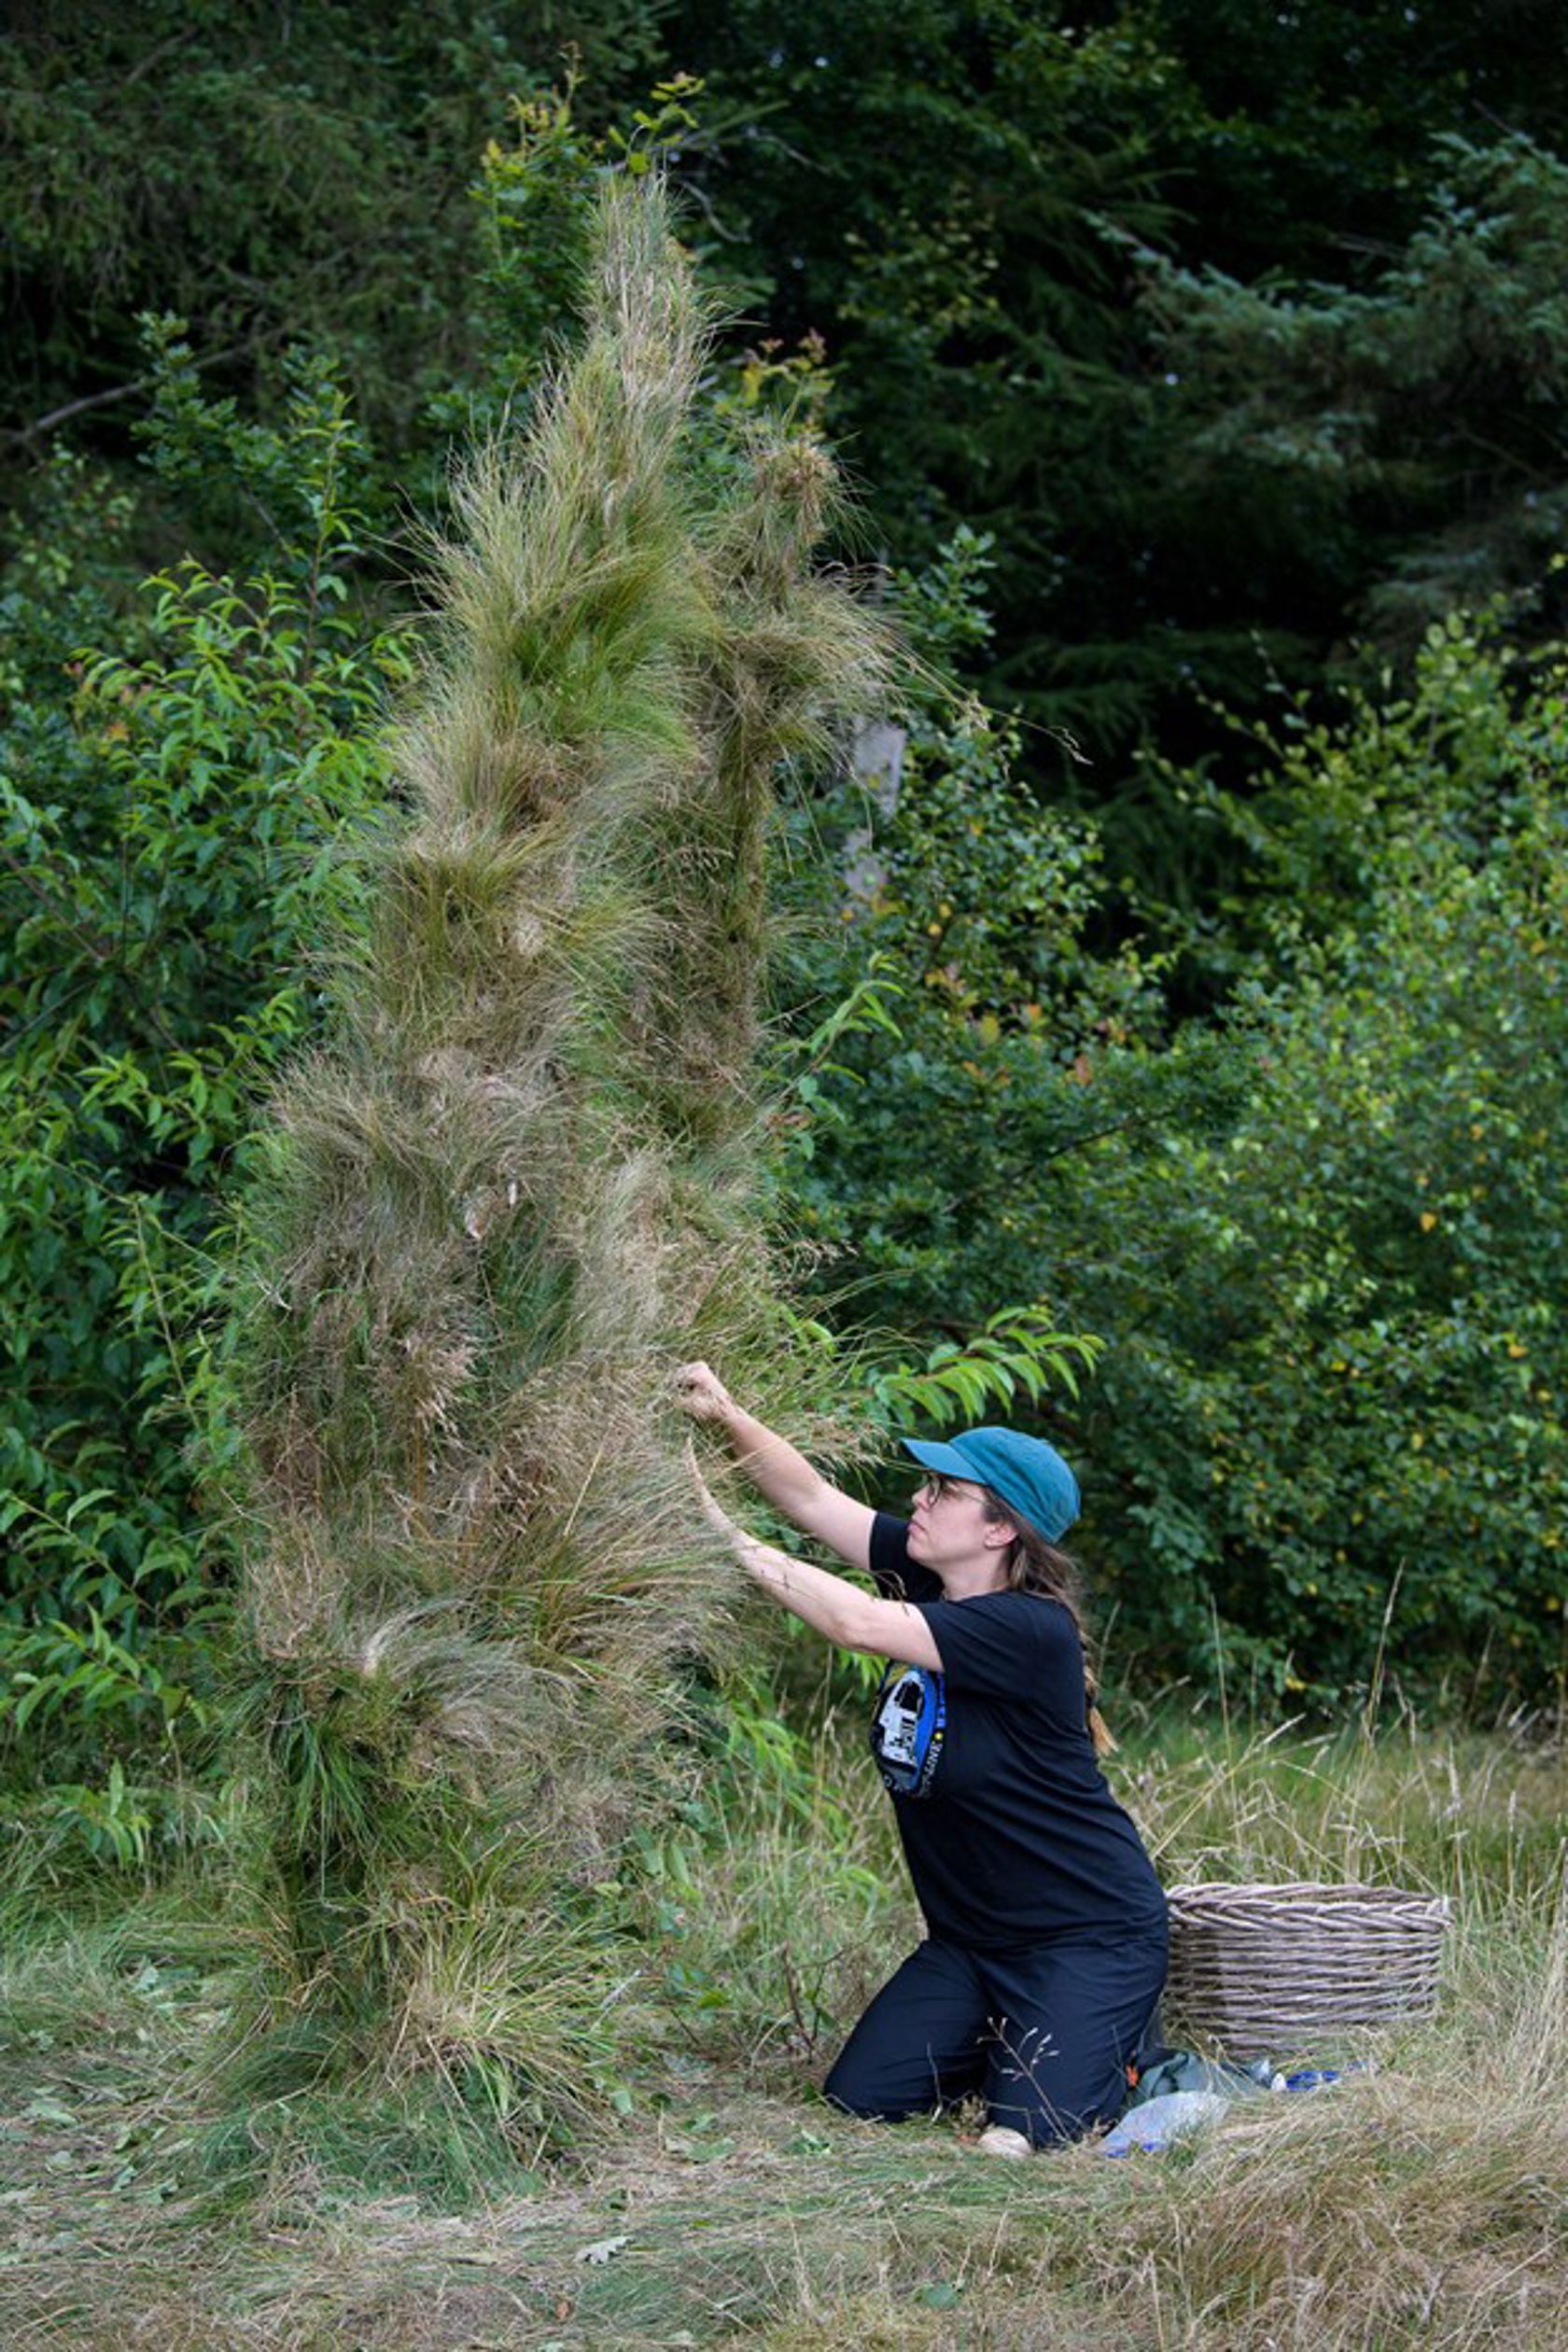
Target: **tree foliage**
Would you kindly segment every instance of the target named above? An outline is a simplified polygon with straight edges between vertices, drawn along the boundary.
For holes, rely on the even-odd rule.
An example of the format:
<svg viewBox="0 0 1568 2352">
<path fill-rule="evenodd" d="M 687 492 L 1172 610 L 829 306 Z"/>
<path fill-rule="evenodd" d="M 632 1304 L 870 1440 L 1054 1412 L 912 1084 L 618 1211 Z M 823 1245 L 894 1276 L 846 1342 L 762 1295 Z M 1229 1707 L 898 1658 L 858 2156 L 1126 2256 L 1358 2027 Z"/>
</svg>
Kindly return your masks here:
<svg viewBox="0 0 1568 2352">
<path fill-rule="evenodd" d="M 1520 133 L 1551 146 L 1561 120 L 1564 59 L 1550 8 L 1488 5 L 1279 7 L 1270 0 L 1015 7 L 1001 0 L 836 1 L 792 9 L 787 27 L 765 5 L 679 18 L 685 61 L 706 75 L 713 96 L 754 114 L 755 130 L 722 146 L 704 182 L 768 261 L 775 332 L 823 331 L 842 376 L 842 413 L 875 518 L 900 560 L 927 560 L 962 522 L 996 535 L 996 632 L 987 691 L 1080 738 L 1096 769 L 1031 760 L 1053 785 L 1103 802 L 1124 784 L 1127 749 L 1145 726 L 1183 757 L 1203 738 L 1192 688 L 1253 706 L 1263 686 L 1258 637 L 1295 684 L 1317 678 L 1403 534 L 1487 529 L 1437 400 L 1424 401 L 1420 348 L 1396 333 L 1379 341 L 1377 364 L 1407 423 L 1416 416 L 1430 502 L 1419 522 L 1398 498 L 1356 506 L 1315 546 L 1322 509 L 1299 475 L 1288 493 L 1191 463 L 1192 419 L 1221 405 L 1197 348 L 1186 374 L 1141 299 L 1141 250 L 1197 279 L 1217 272 L 1235 287 L 1233 311 L 1293 295 L 1306 310 L 1398 288 L 1422 259 L 1435 191 L 1451 179 L 1455 136 L 1476 153 L 1467 203 L 1481 305 L 1497 319 L 1509 247 L 1507 169 Z M 1248 382 L 1258 428 L 1287 427 L 1304 397 L 1278 346 Z M 1561 214 L 1539 175 L 1521 240 Z M 1489 396 L 1465 377 L 1465 413 L 1481 422 Z M 1143 844 L 1145 874 L 1174 846 L 1169 834 Z M 1548 283 L 1556 224 L 1537 254 Z"/>
<path fill-rule="evenodd" d="M 502 134 L 511 98 L 542 99 L 573 49 L 598 104 L 611 113 L 656 74 L 657 12 L 642 0 L 586 0 L 563 9 L 545 0 L 505 0 L 477 8 L 445 0 L 384 11 L 371 39 L 363 15 L 336 1 L 284 12 L 245 0 L 212 0 L 198 12 L 161 0 L 129 12 L 100 0 L 75 0 L 68 9 L 23 8 L 0 63 L 0 201 L 13 238 L 5 404 L 24 434 L 78 400 L 117 427 L 125 391 L 146 378 L 133 324 L 141 311 L 172 312 L 189 321 L 204 367 L 272 423 L 286 396 L 281 362 L 295 345 L 332 352 L 376 444 L 405 456 L 427 404 L 470 374 L 485 337 L 480 215 L 469 193 L 485 144 Z"/>
<path fill-rule="evenodd" d="M 1105 1338 L 1094 1379 L 1056 1421 L 1085 1469 L 1085 1539 L 1122 1646 L 1148 1672 L 1210 1680 L 1218 1671 L 1267 1697 L 1330 1708 L 1384 1669 L 1415 1693 L 1541 1700 L 1562 1675 L 1561 1169 L 1568 1004 L 1563 988 L 1562 678 L 1519 665 L 1496 633 L 1454 620 L 1431 633 L 1407 697 L 1363 698 L 1334 726 L 1294 706 L 1261 753 L 1273 770 L 1240 821 L 1260 928 L 1247 980 L 1222 1031 L 1192 1026 L 1169 1041 L 1085 1018 L 1096 1000 L 1063 1001 L 1043 1035 L 972 985 L 973 945 L 894 1008 L 903 1034 L 868 1031 L 816 1124 L 806 1188 L 859 1276 L 858 1309 L 930 1317 L 1001 1297 L 1037 1297 L 1065 1324 Z M 944 945 L 1005 917 L 1008 904 L 963 820 L 943 835 Z M 923 831 L 900 806 L 887 851 L 894 875 Z"/>
<path fill-rule="evenodd" d="M 390 790 L 382 701 L 405 670 L 410 544 L 452 526 L 451 441 L 525 425 L 570 342 L 590 222 L 607 175 L 669 169 L 696 275 L 728 311 L 693 399 L 688 487 L 733 512 L 735 429 L 790 413 L 847 441 L 860 501 L 834 551 L 887 557 L 887 593 L 924 652 L 897 791 L 819 766 L 797 776 L 767 908 L 740 827 L 723 952 L 772 959 L 769 1219 L 819 1261 L 797 1341 L 885 1432 L 910 1409 L 1033 1411 L 1093 1468 L 1091 1550 L 1148 1665 L 1211 1680 L 1219 1661 L 1325 1703 L 1365 1673 L 1381 1626 L 1424 1684 L 1542 1691 L 1557 1672 L 1553 1200 L 1559 689 L 1563 52 L 1551 8 L 1138 0 L 1069 10 L 973 0 L 697 11 L 623 0 L 384 12 L 84 6 L 22 14 L 0 66 L 7 227 L 0 865 L 0 1253 L 11 1392 L 4 1434 L 5 1706 L 12 1760 L 44 1770 L 98 1852 L 134 1855 L 160 1826 L 145 1759 L 208 1707 L 229 1540 L 203 1521 L 189 1433 L 229 1446 L 229 1370 L 214 1336 L 259 1095 L 334 992 L 313 953 L 367 918 L 366 861 L 345 851 Z M 694 1023 L 672 1062 L 693 1139 L 720 1113 L 702 1079 L 707 952 L 659 931 L 669 968 L 644 1010 Z M 1049 1359 L 1061 1331 L 1105 1343 L 1075 1398 Z M 731 1004 L 735 1068 L 749 1054 L 745 988 Z M 647 959 L 622 958 L 626 1020 Z"/>
<path fill-rule="evenodd" d="M 235 1172 L 268 1071 L 315 1015 L 308 965 L 322 922 L 356 890 L 355 867 L 329 850 L 380 799 L 385 761 L 372 722 L 387 682 L 407 668 L 397 639 L 343 606 L 343 575 L 355 551 L 354 436 L 339 387 L 315 372 L 301 382 L 286 425 L 245 444 L 249 470 L 287 475 L 294 509 L 266 574 L 224 577 L 191 560 L 148 581 L 122 620 L 117 613 L 128 503 L 81 460 L 58 460 L 35 532 L 14 559 L 4 595 L 13 626 L 0 782 L 0 908 L 4 920 L 0 1274 L 6 1295 L 9 1407 L 4 1428 L 5 1614 L 18 1673 L 17 1705 L 48 1710 L 36 1674 L 71 1675 L 77 1638 L 135 1653 L 158 1635 L 201 1631 L 211 1597 L 211 1534 L 197 1512 L 189 1445 L 211 1385 L 206 1315 L 224 1296 L 223 1187 Z M 101 1675 L 83 1725 L 89 1751 L 116 1720 L 166 1717 L 151 1658 L 147 1674 Z M 180 1684 L 204 1671 L 194 1651 L 170 1671 Z M 25 1629 L 35 1620 L 53 1628 L 41 1650 Z"/>
<path fill-rule="evenodd" d="M 1145 307 L 1172 374 L 1172 463 L 1190 493 L 1201 501 L 1233 500 L 1298 567 L 1308 598 L 1348 607 L 1383 647 L 1409 649 L 1432 622 L 1508 589 L 1519 598 L 1514 626 L 1539 638 L 1559 623 L 1558 582 L 1546 567 L 1560 540 L 1568 487 L 1568 452 L 1560 425 L 1568 348 L 1561 288 L 1568 250 L 1568 169 L 1550 152 L 1517 133 L 1482 147 L 1452 135 L 1442 142 L 1430 213 L 1368 287 L 1246 285 L 1211 269 L 1195 273 L 1149 256 Z"/>
</svg>

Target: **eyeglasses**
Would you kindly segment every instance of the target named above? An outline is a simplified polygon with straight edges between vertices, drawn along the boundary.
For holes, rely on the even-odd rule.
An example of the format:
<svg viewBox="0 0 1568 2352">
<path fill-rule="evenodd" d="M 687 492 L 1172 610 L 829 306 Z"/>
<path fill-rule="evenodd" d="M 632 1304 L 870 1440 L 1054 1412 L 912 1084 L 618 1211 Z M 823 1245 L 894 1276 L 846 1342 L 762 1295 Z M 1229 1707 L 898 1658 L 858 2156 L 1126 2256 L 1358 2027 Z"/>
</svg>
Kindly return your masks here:
<svg viewBox="0 0 1568 2352">
<path fill-rule="evenodd" d="M 930 1505 L 933 1507 L 947 1496 L 959 1496 L 974 1491 L 964 1482 L 953 1479 L 942 1474 L 932 1472 L 928 1474 L 916 1491 L 917 1502 L 922 1495 L 928 1497 Z"/>
</svg>

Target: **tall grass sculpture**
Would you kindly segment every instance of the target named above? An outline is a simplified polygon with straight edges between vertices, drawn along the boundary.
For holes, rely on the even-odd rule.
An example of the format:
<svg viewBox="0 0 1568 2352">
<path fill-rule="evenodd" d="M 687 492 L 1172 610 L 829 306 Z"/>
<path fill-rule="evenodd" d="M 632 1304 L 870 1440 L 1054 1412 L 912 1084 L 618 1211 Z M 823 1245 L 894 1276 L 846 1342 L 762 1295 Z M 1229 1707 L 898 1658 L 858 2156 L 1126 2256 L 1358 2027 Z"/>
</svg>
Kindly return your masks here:
<svg viewBox="0 0 1568 2352">
<path fill-rule="evenodd" d="M 604 196 L 583 336 L 520 445 L 490 448 L 463 481 L 421 695 L 399 737 L 409 816 L 382 858 L 370 947 L 346 983 L 335 1036 L 282 1090 L 273 1171 L 256 1209 L 259 1276 L 247 1339 L 254 1714 L 270 1780 L 280 1963 L 267 2051 L 413 2065 L 459 2085 L 527 2086 L 536 2117 L 580 2096 L 606 1990 L 592 1896 L 653 1786 L 688 1660 L 723 1626 L 730 1578 L 697 1535 L 664 1400 L 678 1359 L 711 1352 L 782 1410 L 802 1400 L 754 1198 L 759 1108 L 753 1073 L 770 793 L 780 761 L 822 754 L 838 721 L 885 694 L 883 639 L 842 582 L 809 569 L 833 493 L 832 466 L 815 442 L 761 430 L 724 448 L 693 424 L 706 321 L 656 186 L 627 181 Z"/>
</svg>

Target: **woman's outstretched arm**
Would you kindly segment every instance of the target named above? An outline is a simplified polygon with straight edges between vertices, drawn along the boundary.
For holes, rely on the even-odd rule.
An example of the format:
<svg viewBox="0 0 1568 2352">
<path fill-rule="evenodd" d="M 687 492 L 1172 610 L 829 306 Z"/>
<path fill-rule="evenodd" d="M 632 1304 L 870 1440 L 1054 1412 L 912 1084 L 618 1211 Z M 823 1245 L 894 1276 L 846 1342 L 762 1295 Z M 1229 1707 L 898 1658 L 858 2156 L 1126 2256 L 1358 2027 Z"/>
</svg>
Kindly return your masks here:
<svg viewBox="0 0 1568 2352">
<path fill-rule="evenodd" d="M 676 1402 L 693 1419 L 719 1429 L 725 1435 L 739 1466 L 769 1503 L 801 1530 L 823 1542 L 851 1567 L 868 1571 L 874 1510 L 830 1484 L 791 1443 L 736 1405 L 707 1363 L 697 1362 L 682 1365 L 675 1375 Z"/>
<path fill-rule="evenodd" d="M 939 1671 L 943 1665 L 937 1645 L 923 1617 L 907 1603 L 877 1598 L 833 1573 L 796 1559 L 749 1534 L 726 1514 L 703 1481 L 690 1440 L 686 1456 L 704 1515 L 753 1579 L 768 1595 L 838 1646 Z"/>
</svg>

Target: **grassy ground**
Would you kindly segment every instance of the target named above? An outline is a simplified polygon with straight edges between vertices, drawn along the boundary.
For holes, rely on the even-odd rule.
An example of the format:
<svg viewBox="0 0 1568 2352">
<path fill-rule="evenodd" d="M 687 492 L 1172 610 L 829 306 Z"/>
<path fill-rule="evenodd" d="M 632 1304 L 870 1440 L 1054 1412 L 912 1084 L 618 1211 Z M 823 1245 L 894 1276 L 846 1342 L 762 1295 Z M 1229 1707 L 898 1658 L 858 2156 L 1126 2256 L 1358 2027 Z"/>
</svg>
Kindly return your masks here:
<svg viewBox="0 0 1568 2352">
<path fill-rule="evenodd" d="M 1568 2345 L 1568 1928 L 1561 1891 L 1562 1753 L 1529 1735 L 1455 1743 L 1405 1729 L 1370 1741 L 1253 1740 L 1169 1720 L 1134 1742 L 1114 1768 L 1171 1881 L 1186 1875 L 1368 1875 L 1449 1893 L 1456 1908 L 1443 2011 L 1367 2051 L 1373 2067 L 1334 2089 L 1240 2107 L 1198 2143 L 1118 2163 L 1087 2147 L 1010 2166 L 974 2154 L 973 2117 L 882 2131 L 833 2116 L 809 2092 L 841 2023 L 911 1932 L 869 1776 L 830 1739 L 812 1771 L 759 1734 L 728 1774 L 695 1785 L 685 1834 L 645 1855 L 644 1980 L 624 1993 L 637 2055 L 623 2062 L 631 2111 L 549 2157 L 523 2143 L 505 2170 L 468 2176 L 448 2113 L 395 2086 L 363 2113 L 308 2093 L 224 2129 L 214 2069 L 245 1931 L 224 1911 L 219 1881 L 144 1894 L 97 1919 L 40 1916 L 13 1940 L 1 2007 L 0 2314 L 7 2344 L 97 2346 L 674 2346 L 1104 2347 L 1550 2347 Z"/>
</svg>

